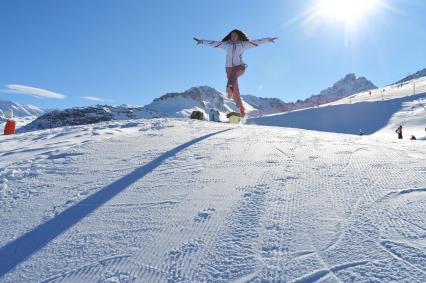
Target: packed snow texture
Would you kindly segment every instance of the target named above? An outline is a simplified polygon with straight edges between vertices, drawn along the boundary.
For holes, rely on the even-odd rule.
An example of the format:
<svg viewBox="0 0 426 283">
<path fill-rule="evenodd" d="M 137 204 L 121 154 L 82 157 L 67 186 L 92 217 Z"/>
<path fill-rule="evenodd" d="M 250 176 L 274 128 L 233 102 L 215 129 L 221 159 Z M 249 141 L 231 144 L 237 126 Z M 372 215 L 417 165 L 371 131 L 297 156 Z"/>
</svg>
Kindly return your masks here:
<svg viewBox="0 0 426 283">
<path fill-rule="evenodd" d="M 426 171 L 424 142 L 397 141 L 277 127 L 245 126 L 179 119 L 112 121 L 89 125 L 58 128 L 0 137 L 0 282 L 260 282 L 424 282 L 426 271 Z"/>
<path fill-rule="evenodd" d="M 186 117 L 190 112 L 182 109 L 206 110 L 233 103 L 209 88 L 195 88 L 183 94 L 169 94 L 144 107 L 114 106 L 72 109 L 39 118 L 48 126 L 36 127 L 34 122 L 24 133 L 0 138 L 0 282 L 314 282 L 424 282 L 426 277 L 426 170 L 424 141 L 396 140 L 394 129 L 402 122 L 405 132 L 424 133 L 426 102 L 426 93 L 426 82 L 419 79 L 413 84 L 396 85 L 354 95 L 321 107 L 248 120 L 265 125 L 234 125 L 155 116 Z M 293 121 L 307 121 L 312 129 L 334 133 L 288 128 L 291 119 L 284 115 L 298 115 Z M 334 126 L 330 129 L 321 129 L 318 120 L 325 116 Z M 342 135 L 338 132 L 351 133 L 361 127 L 369 136 Z M 346 119 L 347 112 L 354 115 Z"/>
</svg>

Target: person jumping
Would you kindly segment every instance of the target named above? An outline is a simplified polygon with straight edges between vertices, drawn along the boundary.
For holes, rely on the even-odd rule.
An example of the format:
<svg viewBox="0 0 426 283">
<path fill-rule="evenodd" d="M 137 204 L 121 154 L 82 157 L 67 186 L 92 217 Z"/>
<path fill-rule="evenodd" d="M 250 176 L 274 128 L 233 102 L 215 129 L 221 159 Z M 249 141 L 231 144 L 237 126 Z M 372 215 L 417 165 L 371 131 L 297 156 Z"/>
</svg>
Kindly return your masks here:
<svg viewBox="0 0 426 283">
<path fill-rule="evenodd" d="M 272 38 L 266 38 L 254 40 L 250 40 L 242 31 L 235 29 L 222 39 L 222 41 L 204 40 L 194 38 L 198 45 L 200 44 L 223 49 L 227 52 L 226 61 L 226 71 L 228 82 L 227 81 L 226 91 L 229 98 L 233 98 L 236 104 L 240 109 L 240 116 L 245 117 L 245 110 L 240 96 L 238 84 L 238 77 L 243 75 L 247 66 L 243 61 L 243 54 L 246 49 L 253 48 L 265 43 L 275 43 L 276 37 Z"/>
</svg>

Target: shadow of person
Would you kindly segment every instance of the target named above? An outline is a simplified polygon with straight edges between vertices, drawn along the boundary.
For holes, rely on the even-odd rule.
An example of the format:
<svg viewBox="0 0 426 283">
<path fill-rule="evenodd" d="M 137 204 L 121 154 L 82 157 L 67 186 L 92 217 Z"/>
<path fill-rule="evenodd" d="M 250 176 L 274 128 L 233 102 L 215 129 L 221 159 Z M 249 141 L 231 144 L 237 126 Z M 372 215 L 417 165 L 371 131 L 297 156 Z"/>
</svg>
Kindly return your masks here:
<svg viewBox="0 0 426 283">
<path fill-rule="evenodd" d="M 196 138 L 164 153 L 150 162 L 117 180 L 81 201 L 70 207 L 53 218 L 43 223 L 0 248 L 0 279 L 11 270 L 27 258 L 41 249 L 58 236 L 79 222 L 107 202 L 133 184 L 138 181 L 158 167 L 167 159 L 174 156 L 189 147 L 206 139 L 232 129 L 226 129 Z"/>
</svg>

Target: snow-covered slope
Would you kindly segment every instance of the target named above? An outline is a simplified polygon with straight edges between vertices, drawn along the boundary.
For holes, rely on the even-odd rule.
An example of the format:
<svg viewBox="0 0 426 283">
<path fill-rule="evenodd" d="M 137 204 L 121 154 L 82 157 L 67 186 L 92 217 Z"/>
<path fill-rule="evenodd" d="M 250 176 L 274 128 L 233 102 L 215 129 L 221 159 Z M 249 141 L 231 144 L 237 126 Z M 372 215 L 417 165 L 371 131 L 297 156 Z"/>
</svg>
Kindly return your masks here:
<svg viewBox="0 0 426 283">
<path fill-rule="evenodd" d="M 401 80 L 395 83 L 396 84 L 404 83 L 413 80 L 424 77 L 426 76 L 426 68 L 425 68 L 413 74 L 408 76 Z"/>
<path fill-rule="evenodd" d="M 203 112 L 206 120 L 209 116 L 208 113 L 211 108 L 217 109 L 220 113 L 222 120 L 225 120 L 226 113 L 233 111 L 239 111 L 236 107 L 234 102 L 224 96 L 224 94 L 211 87 L 204 86 L 202 87 L 194 87 L 182 93 L 169 93 L 158 98 L 148 105 L 141 107 L 130 106 L 126 105 L 116 106 L 102 105 L 87 107 L 80 107 L 62 110 L 57 110 L 47 113 L 18 131 L 22 132 L 66 126 L 90 124 L 96 123 L 104 121 L 133 119 L 166 117 L 171 118 L 188 118 L 194 109 Z M 253 111 L 253 108 L 244 102 L 247 112 Z"/>
<path fill-rule="evenodd" d="M 400 85 L 394 85 L 383 88 L 356 94 L 338 101 L 320 106 L 292 112 L 266 116 L 250 119 L 246 122 L 251 124 L 275 126 L 301 128 L 305 129 L 350 134 L 358 134 L 360 128 L 367 135 L 375 134 L 384 136 L 395 135 L 395 130 L 397 126 L 401 125 L 405 128 L 406 138 L 414 134 L 418 138 L 426 135 L 425 129 L 426 125 L 426 79 L 422 78 L 414 81 L 401 87 Z M 419 94 L 413 95 L 414 90 Z"/>
<path fill-rule="evenodd" d="M 36 131 L 13 136 L 0 136 L 0 282 L 294 282 L 423 282 L 425 278 L 426 254 L 425 232 L 426 222 L 426 148 L 423 142 L 403 142 L 295 129 L 254 126 L 231 126 L 226 124 L 176 119 L 143 120 L 102 122 L 97 124 Z"/>
<path fill-rule="evenodd" d="M 44 111 L 37 107 L 32 105 L 26 104 L 21 104 L 14 102 L 6 100 L 0 100 L 0 120 L 5 119 L 5 111 L 12 109 L 15 117 L 34 117 L 42 115 Z"/>
</svg>

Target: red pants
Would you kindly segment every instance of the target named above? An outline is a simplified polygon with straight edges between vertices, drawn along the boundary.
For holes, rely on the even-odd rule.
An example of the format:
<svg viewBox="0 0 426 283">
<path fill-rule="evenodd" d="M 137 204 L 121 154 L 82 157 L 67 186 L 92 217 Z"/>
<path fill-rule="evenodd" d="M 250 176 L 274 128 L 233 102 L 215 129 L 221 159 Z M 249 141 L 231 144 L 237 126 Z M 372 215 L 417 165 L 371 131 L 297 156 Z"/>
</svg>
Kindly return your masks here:
<svg viewBox="0 0 426 283">
<path fill-rule="evenodd" d="M 244 115 L 245 114 L 245 110 L 243 104 L 241 100 L 238 84 L 238 77 L 239 77 L 244 74 L 246 67 L 245 65 L 238 65 L 240 66 L 230 67 L 226 67 L 226 71 L 228 80 L 228 84 L 226 85 L 231 85 L 233 90 L 233 98 L 236 104 L 240 109 L 240 113 Z"/>
</svg>

